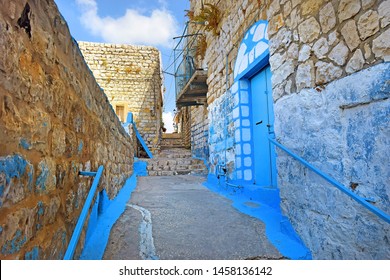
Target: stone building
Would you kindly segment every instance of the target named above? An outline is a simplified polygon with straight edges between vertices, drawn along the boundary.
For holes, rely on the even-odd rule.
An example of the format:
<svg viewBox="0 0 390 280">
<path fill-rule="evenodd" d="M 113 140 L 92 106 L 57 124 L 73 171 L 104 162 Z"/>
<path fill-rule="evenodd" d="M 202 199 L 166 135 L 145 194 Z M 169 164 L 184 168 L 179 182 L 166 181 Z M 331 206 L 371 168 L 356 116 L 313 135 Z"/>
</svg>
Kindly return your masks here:
<svg viewBox="0 0 390 280">
<path fill-rule="evenodd" d="M 0 1 L 0 214 L 0 259 L 62 259 L 66 250 L 92 182 L 91 177 L 79 176 L 79 171 L 96 171 L 100 165 L 104 166 L 103 176 L 100 180 L 96 203 L 107 194 L 109 198 L 115 197 L 133 171 L 133 162 L 134 146 L 133 141 L 125 131 L 110 104 L 107 97 L 97 83 L 84 60 L 76 42 L 72 39 L 67 25 L 53 1 Z M 76 257 L 80 254 L 85 237 L 84 227 L 76 253 Z"/>
<path fill-rule="evenodd" d="M 153 155 L 160 150 L 160 131 L 162 120 L 162 87 L 161 56 L 159 51 L 153 47 L 98 43 L 82 42 L 78 42 L 81 51 L 98 84 L 103 88 L 108 98 L 121 122 L 125 122 L 128 113 L 132 111 L 134 120 L 139 131 Z"/>
<path fill-rule="evenodd" d="M 280 193 L 281 208 L 316 259 L 390 259 L 390 225 L 296 160 L 269 140 L 276 141 L 339 182 L 350 192 L 386 213 L 390 213 L 390 167 L 389 163 L 390 109 L 390 1 L 356 0 L 325 1 L 321 0 L 289 0 L 197 1 L 191 0 L 187 30 L 183 40 L 184 51 L 179 52 L 182 61 L 177 66 L 177 102 L 183 135 L 190 131 L 193 156 L 205 158 L 210 164 L 209 179 L 219 178 L 220 183 L 232 188 L 236 186 L 274 189 Z"/>
</svg>

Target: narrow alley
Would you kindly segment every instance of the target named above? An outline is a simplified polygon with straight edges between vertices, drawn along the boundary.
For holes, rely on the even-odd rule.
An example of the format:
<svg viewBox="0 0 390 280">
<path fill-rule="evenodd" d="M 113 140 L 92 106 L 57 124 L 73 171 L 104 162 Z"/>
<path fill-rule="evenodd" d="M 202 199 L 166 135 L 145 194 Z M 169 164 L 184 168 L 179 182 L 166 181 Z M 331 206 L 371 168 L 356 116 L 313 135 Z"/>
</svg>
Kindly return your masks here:
<svg viewBox="0 0 390 280">
<path fill-rule="evenodd" d="M 202 185 L 204 177 L 188 175 L 178 176 L 144 177 L 140 178 L 123 215 L 119 219 L 112 229 L 110 238 L 103 259 L 125 260 L 138 259 L 155 259 L 169 260 L 192 259 L 249 259 L 259 257 L 267 259 L 278 259 L 282 257 L 278 251 L 266 238 L 264 224 L 258 220 L 242 213 L 232 207 L 231 201 L 212 192 Z M 150 225 L 154 236 L 148 236 L 148 229 Z M 146 218 L 144 211 L 150 215 L 151 221 Z M 257 207 L 254 203 L 251 207 Z"/>
</svg>

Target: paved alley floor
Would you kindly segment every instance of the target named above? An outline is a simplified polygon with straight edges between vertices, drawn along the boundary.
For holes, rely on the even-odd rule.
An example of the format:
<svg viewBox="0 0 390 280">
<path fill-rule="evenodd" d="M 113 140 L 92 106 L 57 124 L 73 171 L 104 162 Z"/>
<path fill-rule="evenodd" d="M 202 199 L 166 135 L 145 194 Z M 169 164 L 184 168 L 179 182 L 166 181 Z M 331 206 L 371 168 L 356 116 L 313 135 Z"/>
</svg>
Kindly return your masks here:
<svg viewBox="0 0 390 280">
<path fill-rule="evenodd" d="M 198 176 L 182 175 L 184 176 L 173 176 L 139 177 L 136 189 L 132 194 L 125 211 L 112 228 L 110 236 L 103 259 L 126 260 L 152 259 L 173 260 L 181 260 L 200 259 L 207 260 L 218 259 L 222 260 L 235 259 L 247 259 L 261 257 L 274 259 L 281 257 L 280 253 L 267 239 L 265 235 L 265 227 L 262 222 L 238 211 L 231 206 L 231 201 L 212 192 L 201 184 L 206 178 Z"/>
</svg>

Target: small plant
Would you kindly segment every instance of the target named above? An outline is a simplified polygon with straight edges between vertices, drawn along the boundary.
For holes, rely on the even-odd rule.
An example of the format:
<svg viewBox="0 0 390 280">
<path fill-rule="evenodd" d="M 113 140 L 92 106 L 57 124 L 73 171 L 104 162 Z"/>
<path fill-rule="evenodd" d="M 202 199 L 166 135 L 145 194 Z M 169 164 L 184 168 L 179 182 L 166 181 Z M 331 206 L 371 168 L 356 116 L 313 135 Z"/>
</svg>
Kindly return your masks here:
<svg viewBox="0 0 390 280">
<path fill-rule="evenodd" d="M 105 67 L 107 67 L 107 60 L 106 59 L 102 59 L 102 65 Z"/>
<path fill-rule="evenodd" d="M 221 13 L 216 5 L 207 3 L 203 5 L 205 6 L 201 9 L 200 14 L 195 16 L 194 12 L 189 10 L 186 10 L 186 16 L 192 21 L 205 24 L 205 28 L 207 31 L 211 31 L 216 36 L 220 35 L 219 27 L 218 29 L 221 18 Z"/>
</svg>

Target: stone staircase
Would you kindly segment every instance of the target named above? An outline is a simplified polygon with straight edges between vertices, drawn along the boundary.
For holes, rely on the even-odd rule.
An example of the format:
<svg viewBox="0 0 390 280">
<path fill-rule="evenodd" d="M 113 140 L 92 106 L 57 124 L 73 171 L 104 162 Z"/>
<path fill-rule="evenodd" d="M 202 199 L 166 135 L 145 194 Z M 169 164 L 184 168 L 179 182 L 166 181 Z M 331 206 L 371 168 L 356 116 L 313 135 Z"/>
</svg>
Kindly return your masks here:
<svg viewBox="0 0 390 280">
<path fill-rule="evenodd" d="M 190 175 L 207 175 L 208 171 L 203 161 L 204 160 L 196 159 L 192 158 L 190 150 L 183 147 L 183 143 L 181 138 L 174 135 L 172 137 L 168 137 L 172 135 L 164 136 L 161 142 L 161 150 L 159 154 L 154 156 L 154 158 L 150 159 L 144 159 L 147 163 L 147 171 L 149 176 L 159 176 Z"/>
</svg>

